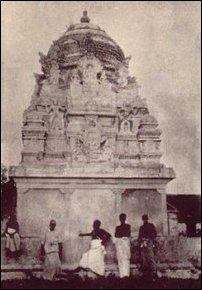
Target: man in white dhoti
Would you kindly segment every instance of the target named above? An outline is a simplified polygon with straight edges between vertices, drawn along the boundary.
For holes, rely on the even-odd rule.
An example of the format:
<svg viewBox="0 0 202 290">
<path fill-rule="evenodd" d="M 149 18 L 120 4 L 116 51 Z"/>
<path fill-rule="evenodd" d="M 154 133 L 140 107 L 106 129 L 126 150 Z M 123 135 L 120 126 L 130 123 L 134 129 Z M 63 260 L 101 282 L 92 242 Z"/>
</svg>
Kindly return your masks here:
<svg viewBox="0 0 202 290">
<path fill-rule="evenodd" d="M 61 273 L 61 265 L 62 249 L 62 245 L 59 233 L 57 231 L 55 228 L 56 226 L 56 222 L 55 220 L 51 220 L 49 225 L 49 229 L 45 232 L 45 234 L 41 242 L 41 253 L 43 257 L 45 255 L 44 269 L 42 277 L 47 280 L 54 280 L 55 276 L 60 273 Z"/>
<path fill-rule="evenodd" d="M 105 265 L 104 258 L 105 254 L 106 254 L 104 245 L 108 242 L 111 236 L 108 232 L 100 228 L 101 223 L 99 220 L 95 220 L 93 224 L 93 230 L 91 233 L 83 234 L 79 234 L 79 236 L 90 236 L 93 238 L 92 239 L 89 251 L 83 254 L 79 265 L 80 267 L 85 269 L 89 269 L 95 273 L 96 274 L 102 276 L 104 276 L 105 272 Z"/>
<path fill-rule="evenodd" d="M 20 254 L 20 247 L 21 241 L 19 233 L 19 225 L 17 221 L 15 216 L 14 215 L 10 217 L 9 220 L 6 225 L 5 235 L 6 237 L 6 255 L 11 258 L 18 258 L 18 257 Z"/>
<path fill-rule="evenodd" d="M 122 213 L 119 217 L 120 219 L 121 225 L 117 226 L 115 232 L 116 243 L 115 241 L 117 256 L 119 270 L 120 279 L 121 278 L 129 277 L 130 273 L 130 263 L 131 253 L 130 246 L 131 226 L 128 224 L 126 224 L 126 214 Z"/>
</svg>

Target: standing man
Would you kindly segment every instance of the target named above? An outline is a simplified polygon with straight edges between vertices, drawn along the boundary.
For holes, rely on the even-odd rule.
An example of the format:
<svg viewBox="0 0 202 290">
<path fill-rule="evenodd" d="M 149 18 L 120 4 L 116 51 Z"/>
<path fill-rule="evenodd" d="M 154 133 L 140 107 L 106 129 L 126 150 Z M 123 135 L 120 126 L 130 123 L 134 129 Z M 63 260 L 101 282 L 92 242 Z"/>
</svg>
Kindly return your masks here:
<svg viewBox="0 0 202 290">
<path fill-rule="evenodd" d="M 85 253 L 84 253 L 82 257 L 79 265 L 80 267 L 85 269 L 89 269 L 99 276 L 104 276 L 105 272 L 105 264 L 104 257 L 106 253 L 105 251 L 105 247 L 104 247 L 109 241 L 111 236 L 108 232 L 101 228 L 100 229 L 101 224 L 100 220 L 95 220 L 93 224 L 93 230 L 89 233 L 80 233 L 79 235 L 80 237 L 89 236 L 92 238 L 90 246 L 90 249 Z"/>
<path fill-rule="evenodd" d="M 56 222 L 55 220 L 51 220 L 49 225 L 49 229 L 47 230 L 41 243 L 41 253 L 43 257 L 45 255 L 44 269 L 43 274 L 43 278 L 47 280 L 54 280 L 55 276 L 56 275 L 60 273 L 61 273 L 61 267 L 62 249 L 62 245 L 61 240 L 59 234 L 55 228 L 56 226 Z"/>
<path fill-rule="evenodd" d="M 131 255 L 130 244 L 131 230 L 131 226 L 128 224 L 126 224 L 126 214 L 122 213 L 119 217 L 121 224 L 115 228 L 116 248 L 118 262 L 120 278 L 129 277 L 130 273 L 130 261 Z"/>
<path fill-rule="evenodd" d="M 156 229 L 154 225 L 153 224 L 148 222 L 149 218 L 148 219 L 148 215 L 144 214 L 142 217 L 143 223 L 139 230 L 139 234 L 138 241 L 140 246 L 142 262 L 142 266 L 143 274 L 154 278 L 156 275 L 156 271 L 157 271 L 155 259 L 154 254 L 154 249 L 155 239 L 157 235 Z"/>
</svg>

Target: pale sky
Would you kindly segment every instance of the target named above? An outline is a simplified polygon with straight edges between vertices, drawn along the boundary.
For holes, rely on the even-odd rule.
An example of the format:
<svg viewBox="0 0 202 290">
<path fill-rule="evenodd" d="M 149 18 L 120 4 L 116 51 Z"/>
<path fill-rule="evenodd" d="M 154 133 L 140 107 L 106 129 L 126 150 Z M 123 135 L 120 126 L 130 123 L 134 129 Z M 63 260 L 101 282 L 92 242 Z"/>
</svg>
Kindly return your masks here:
<svg viewBox="0 0 202 290">
<path fill-rule="evenodd" d="M 87 9 L 91 22 L 98 25 L 119 44 L 126 56 L 133 56 L 130 65 L 130 74 L 136 77 L 138 82 L 141 86 L 140 95 L 147 99 L 148 106 L 152 115 L 156 117 L 163 132 L 162 137 L 161 150 L 163 154 L 161 161 L 168 167 L 173 167 L 176 173 L 177 178 L 168 185 L 168 193 L 185 194 L 200 194 L 200 73 L 200 60 L 201 56 L 200 35 L 200 16 L 201 6 L 200 1 L 145 1 L 141 2 L 135 1 L 77 1 L 15 1 L 2 1 L 2 96 L 1 100 L 2 106 L 2 162 L 7 165 L 15 165 L 20 163 L 22 114 L 29 104 L 34 87 L 33 71 L 40 73 L 40 67 L 38 53 L 40 51 L 46 54 L 53 41 L 59 38 L 71 23 L 78 23 L 82 14 L 83 10 Z"/>
</svg>

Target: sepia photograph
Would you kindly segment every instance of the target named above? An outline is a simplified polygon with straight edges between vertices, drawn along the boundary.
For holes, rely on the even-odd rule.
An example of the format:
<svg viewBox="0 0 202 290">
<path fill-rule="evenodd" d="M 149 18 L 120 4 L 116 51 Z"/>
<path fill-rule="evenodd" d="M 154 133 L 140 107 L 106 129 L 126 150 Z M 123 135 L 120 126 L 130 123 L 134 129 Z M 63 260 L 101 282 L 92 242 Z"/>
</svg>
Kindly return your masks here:
<svg viewBox="0 0 202 290">
<path fill-rule="evenodd" d="M 1 289 L 201 289 L 201 113 L 201 1 L 1 1 L 1 208 Z"/>
</svg>

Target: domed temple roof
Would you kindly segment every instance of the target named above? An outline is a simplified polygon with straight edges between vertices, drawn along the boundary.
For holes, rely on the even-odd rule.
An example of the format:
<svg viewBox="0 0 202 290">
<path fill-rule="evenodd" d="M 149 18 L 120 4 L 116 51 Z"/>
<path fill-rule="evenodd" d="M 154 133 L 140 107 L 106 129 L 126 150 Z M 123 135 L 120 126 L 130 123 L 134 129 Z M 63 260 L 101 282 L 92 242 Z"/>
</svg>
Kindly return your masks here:
<svg viewBox="0 0 202 290">
<path fill-rule="evenodd" d="M 22 157 L 22 165 L 29 169 L 29 174 L 37 174 L 38 167 L 45 176 L 53 174 L 65 175 L 72 174 L 112 174 L 112 176 L 148 176 L 147 168 L 153 172 L 159 179 L 159 171 L 162 166 L 160 162 L 161 154 L 159 147 L 161 133 L 156 119 L 150 115 L 146 102 L 139 94 L 139 86 L 135 77 L 131 77 L 129 73 L 129 65 L 130 57 L 125 57 L 123 52 L 113 39 L 108 36 L 100 27 L 91 23 L 85 10 L 79 24 L 70 25 L 67 30 L 58 40 L 54 41 L 46 55 L 39 53 L 42 70 L 43 74 L 34 74 L 36 83 L 29 107 L 25 110 L 23 116 L 22 139 L 23 144 Z M 169 172 L 167 178 L 173 178 Z M 168 173 L 162 171 L 163 176 Z M 24 172 L 23 167 L 19 167 Z"/>
<path fill-rule="evenodd" d="M 107 35 L 105 31 L 98 26 L 90 23 L 90 19 L 87 15 L 87 11 L 84 11 L 79 24 L 70 25 L 66 32 L 56 41 L 54 41 L 48 52 L 47 57 L 55 58 L 60 66 L 60 67 L 64 67 L 72 65 L 76 62 L 83 56 L 91 53 L 101 61 L 102 63 L 107 64 L 114 66 L 118 63 L 123 62 L 125 58 L 123 52 L 116 42 Z"/>
</svg>

